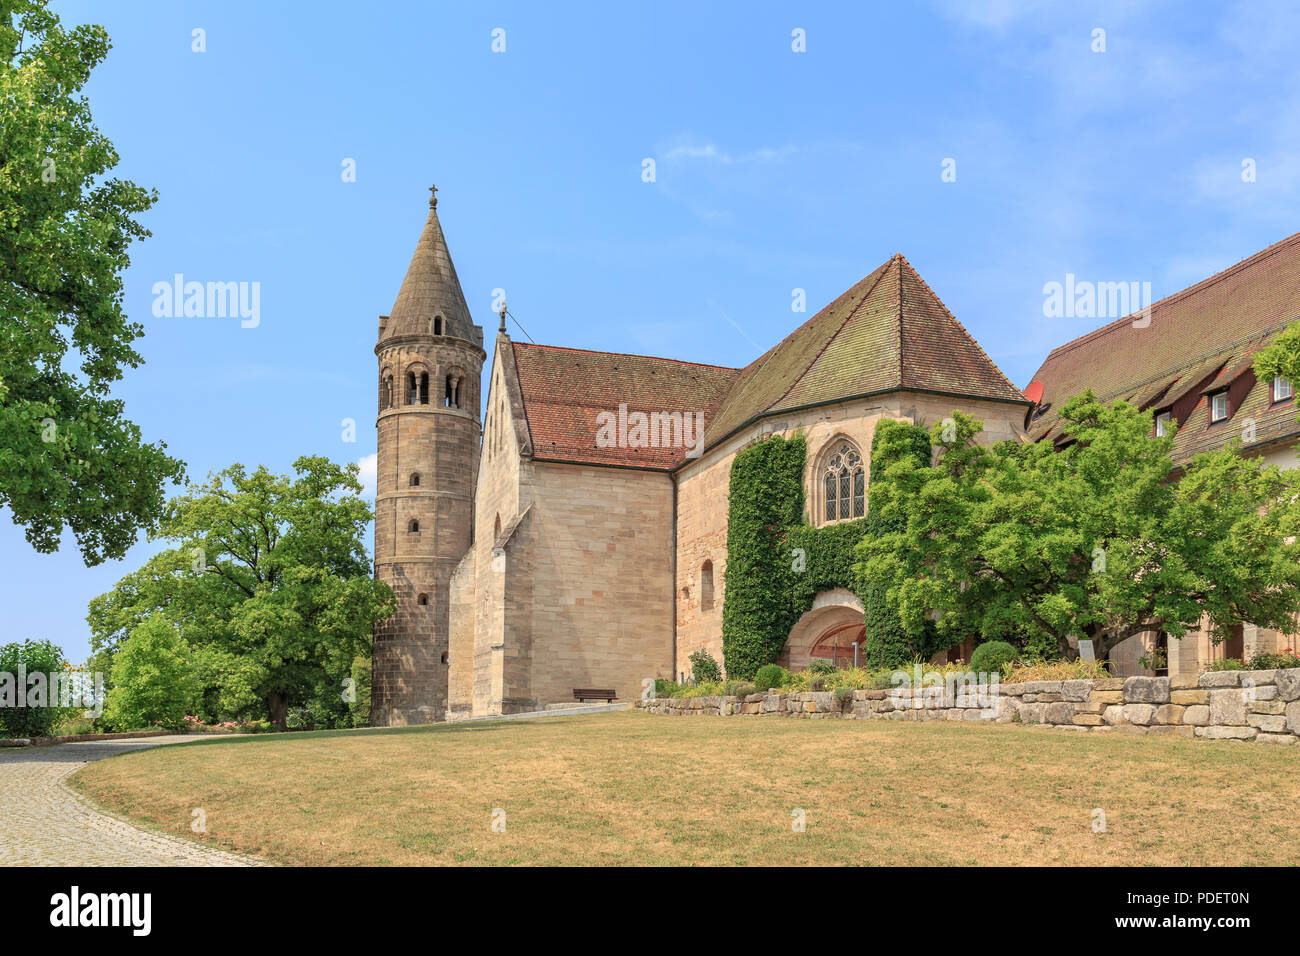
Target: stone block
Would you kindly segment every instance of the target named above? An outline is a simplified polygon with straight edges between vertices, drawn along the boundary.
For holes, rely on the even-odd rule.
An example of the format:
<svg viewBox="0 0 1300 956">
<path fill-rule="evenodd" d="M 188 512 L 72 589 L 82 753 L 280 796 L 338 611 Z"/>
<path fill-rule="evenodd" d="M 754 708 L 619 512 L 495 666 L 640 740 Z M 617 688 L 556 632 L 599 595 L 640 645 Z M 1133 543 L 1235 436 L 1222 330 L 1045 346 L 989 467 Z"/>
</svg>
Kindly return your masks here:
<svg viewBox="0 0 1300 956">
<path fill-rule="evenodd" d="M 1275 699 L 1269 700 L 1257 700 L 1248 702 L 1248 709 L 1250 713 L 1259 714 L 1269 714 L 1273 715 L 1284 714 L 1287 705 L 1283 701 Z"/>
<path fill-rule="evenodd" d="M 1294 734 L 1300 734 L 1300 701 L 1296 701 L 1288 704 L 1285 711 L 1285 715 L 1287 719 L 1287 727 L 1289 731 Z"/>
<path fill-rule="evenodd" d="M 1093 686 L 1095 691 L 1122 691 L 1125 679 L 1123 678 L 1102 678 L 1093 681 Z"/>
<path fill-rule="evenodd" d="M 1187 725 L 1203 726 L 1208 725 L 1210 718 L 1210 709 L 1208 705 L 1193 705 L 1187 707 L 1183 716 L 1183 723 Z"/>
<path fill-rule="evenodd" d="M 1133 725 L 1144 726 L 1152 723 L 1155 716 L 1156 708 L 1153 704 L 1145 703 L 1128 703 L 1123 706 L 1123 715 L 1125 720 Z"/>
<path fill-rule="evenodd" d="M 1251 714 L 1247 717 L 1248 725 L 1254 727 L 1261 732 L 1281 734 L 1286 732 L 1286 717 L 1281 715 Z"/>
<path fill-rule="evenodd" d="M 1150 735 L 1159 735 L 1185 737 L 1189 738 L 1194 736 L 1195 727 L 1180 725 L 1156 725 L 1147 728 Z"/>
<path fill-rule="evenodd" d="M 1092 702 L 1108 704 L 1119 704 L 1124 702 L 1123 693 L 1122 689 L 1101 691 L 1095 690 L 1091 693 L 1089 698 Z"/>
<path fill-rule="evenodd" d="M 1180 689 L 1171 691 L 1170 698 L 1172 703 L 1186 706 L 1190 705 L 1209 704 L 1209 691 L 1202 689 Z"/>
<path fill-rule="evenodd" d="M 1161 705 L 1156 709 L 1155 716 L 1155 723 L 1160 724 L 1181 724 L 1186 708 L 1182 705 L 1170 703 Z"/>
<path fill-rule="evenodd" d="M 1246 724 L 1246 705 L 1240 688 L 1230 688 L 1214 689 L 1210 690 L 1210 725 L 1237 726 Z"/>
<path fill-rule="evenodd" d="M 1062 696 L 1065 701 L 1081 702 L 1088 700 L 1092 690 L 1092 681 L 1083 679 L 1064 681 L 1062 687 Z"/>
<path fill-rule="evenodd" d="M 1125 679 L 1123 686 L 1124 701 L 1128 703 L 1135 703 L 1156 704 L 1170 702 L 1170 690 L 1169 677 L 1147 677 L 1135 676 Z"/>
<path fill-rule="evenodd" d="M 1207 688 L 1239 687 L 1241 671 L 1214 671 L 1200 675 L 1199 686 Z"/>
<path fill-rule="evenodd" d="M 1045 710 L 1048 705 L 1036 703 L 1022 703 L 1019 710 L 1021 723 L 1028 724 L 1038 724 L 1044 722 L 1044 714 Z"/>
<path fill-rule="evenodd" d="M 1124 723 L 1115 725 L 1112 729 L 1116 732 L 1143 735 L 1148 734 L 1148 728 L 1144 726 Z M 1138 705 L 1141 706 L 1149 706 L 1147 705 Z"/>
<path fill-rule="evenodd" d="M 1286 746 L 1296 745 L 1297 741 L 1297 737 L 1287 734 L 1278 734 L 1266 733 L 1260 732 L 1255 739 L 1258 742 Z"/>
<path fill-rule="evenodd" d="M 1300 699 L 1300 667 L 1291 669 L 1284 669 L 1276 671 L 1275 684 L 1278 690 L 1278 696 L 1283 700 L 1288 702 Z"/>
<path fill-rule="evenodd" d="M 1194 689 L 1199 686 L 1199 674 L 1180 674 L 1169 677 L 1171 690 L 1183 690 Z"/>
<path fill-rule="evenodd" d="M 1212 739 L 1228 739 L 1249 740 L 1254 738 L 1258 732 L 1256 728 L 1245 726 L 1208 726 L 1195 728 L 1196 736 L 1201 738 Z"/>
<path fill-rule="evenodd" d="M 1066 702 L 1053 702 L 1045 705 L 1042 719 L 1044 723 L 1053 724 L 1072 724 L 1075 712 L 1074 704 Z"/>
<path fill-rule="evenodd" d="M 1125 723 L 1126 719 L 1124 716 L 1124 705 L 1116 704 L 1107 707 L 1102 716 L 1105 724 L 1111 726 L 1116 726 Z"/>
<path fill-rule="evenodd" d="M 1100 714 L 1080 713 L 1076 713 L 1073 719 L 1073 724 L 1081 726 L 1099 726 L 1103 724 L 1103 720 Z"/>
</svg>

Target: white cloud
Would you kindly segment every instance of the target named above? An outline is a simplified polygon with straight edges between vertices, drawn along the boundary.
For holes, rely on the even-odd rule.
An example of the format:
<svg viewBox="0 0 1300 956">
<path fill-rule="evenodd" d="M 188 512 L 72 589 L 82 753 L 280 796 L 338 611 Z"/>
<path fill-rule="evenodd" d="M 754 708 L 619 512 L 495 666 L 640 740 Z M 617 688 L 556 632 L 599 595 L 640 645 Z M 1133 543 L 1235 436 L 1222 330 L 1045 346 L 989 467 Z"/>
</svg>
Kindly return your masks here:
<svg viewBox="0 0 1300 956">
<path fill-rule="evenodd" d="M 377 494 L 377 454 L 369 454 L 357 460 L 360 467 L 360 478 L 363 488 L 363 497 L 372 498 Z"/>
<path fill-rule="evenodd" d="M 734 155 L 710 143 L 702 146 L 678 146 L 666 151 L 663 157 L 664 161 L 671 162 L 682 160 L 705 160 L 727 165 L 774 162 L 783 159 L 796 151 L 796 147 L 789 145 L 775 148 L 771 147 L 761 147 L 746 153 Z"/>
</svg>

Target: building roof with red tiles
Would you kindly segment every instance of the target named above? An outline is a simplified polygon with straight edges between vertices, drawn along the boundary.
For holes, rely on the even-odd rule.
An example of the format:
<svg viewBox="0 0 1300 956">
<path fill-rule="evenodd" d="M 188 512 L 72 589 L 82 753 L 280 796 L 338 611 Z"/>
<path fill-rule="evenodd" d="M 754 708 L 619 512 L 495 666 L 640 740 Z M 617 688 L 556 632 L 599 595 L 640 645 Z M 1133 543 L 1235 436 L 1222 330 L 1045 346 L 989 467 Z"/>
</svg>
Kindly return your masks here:
<svg viewBox="0 0 1300 956">
<path fill-rule="evenodd" d="M 924 391 L 1029 404 L 1022 393 L 1010 382 L 900 253 L 872 272 L 738 374 L 718 414 L 708 425 L 707 445 L 711 446 L 756 419 L 796 409 L 894 390 Z"/>
<path fill-rule="evenodd" d="M 697 424 L 707 423 L 738 370 L 670 359 L 511 342 L 512 351 L 534 459 L 669 471 L 685 462 L 689 445 L 698 446 Z M 638 425 L 638 413 L 646 416 L 646 444 L 626 438 Z M 601 428 L 612 424 L 614 431 L 610 432 Z M 655 443 L 650 445 L 652 423 Z M 665 416 L 650 422 L 651 415 Z M 623 436 L 618 435 L 622 417 Z"/>
<path fill-rule="evenodd" d="M 1029 404 L 902 256 L 895 255 L 745 368 L 739 370 L 658 358 L 513 343 L 513 352 L 534 458 L 671 471 L 689 460 L 684 447 L 618 445 L 605 448 L 598 439 L 601 413 L 617 413 L 620 406 L 646 414 L 694 413 L 703 416 L 705 450 L 752 423 L 770 415 L 890 391 L 910 390 Z"/>
<path fill-rule="evenodd" d="M 1101 401 L 1125 400 L 1141 408 L 1170 412 L 1178 425 L 1173 452 L 1176 463 L 1239 437 L 1247 446 L 1265 444 L 1297 433 L 1293 400 L 1275 401 L 1272 381 L 1256 381 L 1252 366 L 1254 353 L 1300 316 L 1300 236 L 1299 232 L 1217 274 L 1153 304 L 1147 314 L 1127 316 L 1054 349 L 1032 379 L 1044 385 L 1042 401 L 1030 428 L 1031 438 L 1061 439 L 1060 409 L 1069 398 L 1090 388 Z M 1228 391 L 1230 412 L 1226 420 L 1210 423 L 1210 398 L 1217 391 Z"/>
</svg>

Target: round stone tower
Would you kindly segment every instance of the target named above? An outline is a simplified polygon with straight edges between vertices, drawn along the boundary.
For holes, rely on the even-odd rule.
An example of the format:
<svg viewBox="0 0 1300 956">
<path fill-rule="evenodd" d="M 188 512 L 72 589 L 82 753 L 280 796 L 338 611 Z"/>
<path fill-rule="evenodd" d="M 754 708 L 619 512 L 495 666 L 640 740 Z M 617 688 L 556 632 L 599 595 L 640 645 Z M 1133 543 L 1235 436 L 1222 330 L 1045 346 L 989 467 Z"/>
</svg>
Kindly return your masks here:
<svg viewBox="0 0 1300 956">
<path fill-rule="evenodd" d="M 423 723 L 445 718 L 448 694 L 449 581 L 456 566 L 470 546 L 480 442 L 480 376 L 485 355 L 482 328 L 472 322 L 436 212 L 436 187 L 430 189 L 429 213 L 391 314 L 378 320 L 379 401 L 374 553 L 376 577 L 390 585 L 397 599 L 395 616 L 377 626 L 374 635 L 371 722 L 377 726 Z"/>
</svg>

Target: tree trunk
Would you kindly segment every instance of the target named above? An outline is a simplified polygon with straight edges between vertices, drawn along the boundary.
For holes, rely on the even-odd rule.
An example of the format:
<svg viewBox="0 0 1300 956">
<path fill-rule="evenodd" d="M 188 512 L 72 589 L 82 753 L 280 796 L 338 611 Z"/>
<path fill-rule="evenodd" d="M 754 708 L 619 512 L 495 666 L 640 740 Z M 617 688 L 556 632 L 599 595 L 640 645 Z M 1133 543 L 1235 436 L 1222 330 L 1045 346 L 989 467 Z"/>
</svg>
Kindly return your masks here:
<svg viewBox="0 0 1300 956">
<path fill-rule="evenodd" d="M 270 692 L 265 696 L 265 701 L 268 708 L 269 720 L 281 731 L 287 731 L 287 696 L 281 692 Z"/>
</svg>

